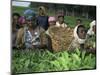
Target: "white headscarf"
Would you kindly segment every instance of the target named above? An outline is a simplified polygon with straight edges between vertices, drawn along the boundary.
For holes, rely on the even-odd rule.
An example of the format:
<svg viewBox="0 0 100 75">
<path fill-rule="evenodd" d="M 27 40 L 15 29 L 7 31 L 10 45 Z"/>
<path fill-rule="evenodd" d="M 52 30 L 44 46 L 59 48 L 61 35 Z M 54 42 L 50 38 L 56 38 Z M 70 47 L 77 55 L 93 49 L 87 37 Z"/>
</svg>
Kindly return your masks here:
<svg viewBox="0 0 100 75">
<path fill-rule="evenodd" d="M 94 31 L 92 29 L 94 28 L 92 27 L 96 25 L 96 23 L 94 19 L 90 24 L 90 28 L 87 33 L 89 35 L 93 35 L 94 33 Z"/>
<path fill-rule="evenodd" d="M 80 39 L 77 33 L 77 30 L 78 26 L 81 26 L 79 25 L 77 25 L 74 29 L 74 37 L 76 41 L 80 44 L 84 44 L 86 40 L 86 38 L 84 39 Z"/>
</svg>

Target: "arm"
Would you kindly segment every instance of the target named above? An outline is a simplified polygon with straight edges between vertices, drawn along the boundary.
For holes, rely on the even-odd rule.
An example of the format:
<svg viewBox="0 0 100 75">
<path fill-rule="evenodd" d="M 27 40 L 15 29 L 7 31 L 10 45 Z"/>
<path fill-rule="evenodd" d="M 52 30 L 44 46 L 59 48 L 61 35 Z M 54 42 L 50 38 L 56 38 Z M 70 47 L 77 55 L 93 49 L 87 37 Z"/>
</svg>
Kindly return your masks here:
<svg viewBox="0 0 100 75">
<path fill-rule="evenodd" d="M 22 27 L 20 30 L 19 28 L 17 35 L 16 44 L 18 48 L 21 47 L 22 47 L 23 43 L 22 39 L 23 40 L 24 33 L 24 29 Z"/>
</svg>

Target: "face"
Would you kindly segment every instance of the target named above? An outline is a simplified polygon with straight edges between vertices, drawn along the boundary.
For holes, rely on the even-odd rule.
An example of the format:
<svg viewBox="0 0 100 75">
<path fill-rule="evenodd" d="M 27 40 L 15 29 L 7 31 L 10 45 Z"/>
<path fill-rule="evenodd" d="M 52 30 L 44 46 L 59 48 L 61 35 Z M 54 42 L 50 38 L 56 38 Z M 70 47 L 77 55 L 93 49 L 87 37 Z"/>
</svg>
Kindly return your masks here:
<svg viewBox="0 0 100 75">
<path fill-rule="evenodd" d="M 86 35 L 86 33 L 85 28 L 81 27 L 80 27 L 78 31 L 78 35 L 80 39 L 85 39 Z"/>
<path fill-rule="evenodd" d="M 13 20 L 16 24 L 18 21 L 18 16 L 14 15 L 16 16 L 13 16 Z"/>
<path fill-rule="evenodd" d="M 44 12 L 41 8 L 39 11 L 40 15 L 44 15 Z"/>
<path fill-rule="evenodd" d="M 27 23 L 29 27 L 32 27 L 33 23 L 32 20 L 27 20 Z"/>
<path fill-rule="evenodd" d="M 57 22 L 53 21 L 48 23 L 50 24 L 48 25 L 53 26 L 57 24 L 55 23 Z"/>
<path fill-rule="evenodd" d="M 64 17 L 59 17 L 58 19 L 60 24 L 62 24 L 64 21 Z"/>
<path fill-rule="evenodd" d="M 95 34 L 96 32 L 96 26 L 94 25 L 92 29 Z"/>
</svg>

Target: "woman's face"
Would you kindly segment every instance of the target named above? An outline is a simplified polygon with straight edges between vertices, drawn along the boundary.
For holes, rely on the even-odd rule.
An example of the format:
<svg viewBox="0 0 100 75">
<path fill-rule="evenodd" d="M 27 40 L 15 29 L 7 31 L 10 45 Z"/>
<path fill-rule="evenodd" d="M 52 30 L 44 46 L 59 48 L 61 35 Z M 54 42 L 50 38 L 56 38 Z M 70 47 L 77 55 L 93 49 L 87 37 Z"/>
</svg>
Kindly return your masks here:
<svg viewBox="0 0 100 75">
<path fill-rule="evenodd" d="M 64 17 L 59 17 L 58 19 L 60 24 L 62 24 L 64 21 Z"/>
<path fill-rule="evenodd" d="M 78 35 L 80 39 L 85 39 L 86 37 L 86 33 L 85 28 L 81 27 L 80 27 L 78 31 Z"/>
<path fill-rule="evenodd" d="M 40 9 L 39 11 L 40 15 L 44 15 L 44 13 L 43 9 Z"/>
<path fill-rule="evenodd" d="M 33 23 L 32 20 L 27 20 L 27 23 L 29 27 L 31 27 Z"/>
<path fill-rule="evenodd" d="M 13 16 L 13 20 L 15 24 L 16 23 L 18 22 L 18 16 L 14 15 L 16 16 Z"/>
</svg>

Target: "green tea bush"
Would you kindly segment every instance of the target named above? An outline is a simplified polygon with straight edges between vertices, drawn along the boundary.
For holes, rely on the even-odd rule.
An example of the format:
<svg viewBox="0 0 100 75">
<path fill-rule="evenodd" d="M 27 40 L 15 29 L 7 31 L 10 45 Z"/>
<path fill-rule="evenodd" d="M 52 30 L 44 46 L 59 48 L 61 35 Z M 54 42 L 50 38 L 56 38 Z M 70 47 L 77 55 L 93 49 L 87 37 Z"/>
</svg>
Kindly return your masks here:
<svg viewBox="0 0 100 75">
<path fill-rule="evenodd" d="M 51 53 L 50 51 L 46 50 L 30 50 L 26 51 L 28 50 L 22 51 L 15 50 L 11 53 L 13 54 L 12 61 L 12 72 L 15 71 L 13 72 L 20 73 L 36 72 L 38 72 L 57 71 L 61 71 L 76 70 L 91 69 L 95 69 L 96 67 L 96 59 L 95 55 L 94 55 L 90 53 L 91 54 L 86 54 L 86 52 L 84 51 L 81 52 L 79 49 L 76 49 L 75 52 L 70 53 L 66 51 L 55 53 Z"/>
</svg>

